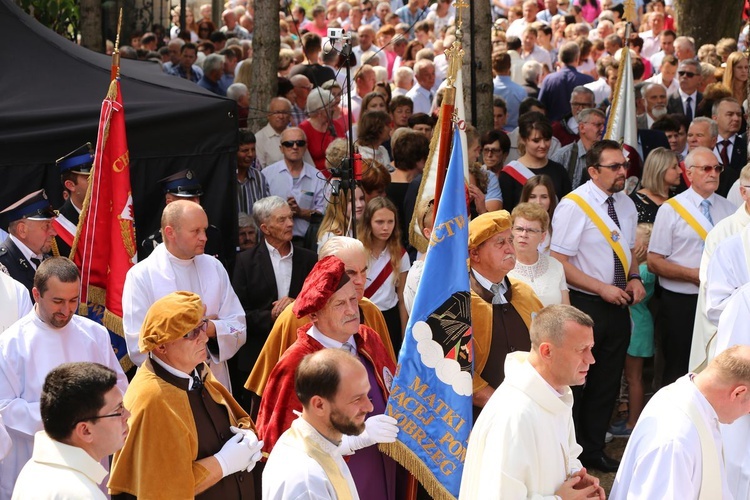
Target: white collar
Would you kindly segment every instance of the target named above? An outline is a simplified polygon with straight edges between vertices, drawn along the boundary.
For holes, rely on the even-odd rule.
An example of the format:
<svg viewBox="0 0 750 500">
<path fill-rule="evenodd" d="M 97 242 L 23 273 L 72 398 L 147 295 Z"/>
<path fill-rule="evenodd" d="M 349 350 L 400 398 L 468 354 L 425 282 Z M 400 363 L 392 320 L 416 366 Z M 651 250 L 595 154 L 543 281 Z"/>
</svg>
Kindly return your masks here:
<svg viewBox="0 0 750 500">
<path fill-rule="evenodd" d="M 471 271 L 474 275 L 475 278 L 480 285 L 487 290 L 491 290 L 491 287 L 496 284 L 480 274 L 477 270 L 471 268 Z M 507 287 L 504 279 L 497 283 L 500 287 L 500 293 L 503 294 L 507 291 Z"/>
<path fill-rule="evenodd" d="M 264 242 L 270 254 L 280 259 L 284 259 L 291 258 L 293 254 L 294 250 L 294 245 L 290 243 L 290 252 L 285 256 L 281 256 L 280 252 L 276 248 L 271 245 L 264 238 Z"/>
<path fill-rule="evenodd" d="M 193 380 L 192 375 L 190 375 L 177 369 L 166 363 L 151 353 L 149 353 L 151 360 L 156 363 L 168 372 L 176 377 L 188 380 L 188 390 L 192 390 Z M 194 368 L 194 372 L 197 376 L 197 372 Z"/>
<path fill-rule="evenodd" d="M 324 334 L 313 324 L 307 332 L 307 334 L 326 348 L 340 349 L 343 347 L 344 343 L 335 340 L 329 337 Z M 346 342 L 350 344 L 356 348 L 356 342 L 353 334 Z"/>
<path fill-rule="evenodd" d="M 44 255 L 39 255 L 34 253 L 20 240 L 10 233 L 9 235 L 10 238 L 23 255 L 29 262 L 32 257 L 42 260 Z"/>
</svg>

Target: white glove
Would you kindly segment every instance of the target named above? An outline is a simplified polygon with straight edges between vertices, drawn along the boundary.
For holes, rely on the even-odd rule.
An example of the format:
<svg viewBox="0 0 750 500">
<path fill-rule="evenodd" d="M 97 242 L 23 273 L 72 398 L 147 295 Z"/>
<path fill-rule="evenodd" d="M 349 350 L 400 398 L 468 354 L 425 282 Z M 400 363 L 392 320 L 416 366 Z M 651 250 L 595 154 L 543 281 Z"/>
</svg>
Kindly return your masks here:
<svg viewBox="0 0 750 500">
<path fill-rule="evenodd" d="M 357 436 L 343 435 L 340 450 L 343 455 L 349 455 L 360 449 L 379 443 L 391 443 L 395 441 L 399 430 L 397 422 L 394 418 L 384 414 L 372 416 L 365 421 L 365 429 L 363 433 Z"/>
<path fill-rule="evenodd" d="M 219 452 L 214 455 L 222 468 L 223 477 L 236 473 L 244 469 L 251 471 L 257 461 L 256 457 L 260 457 L 258 444 L 261 442 L 257 441 L 253 444 L 249 442 L 243 442 L 244 434 L 236 434 L 227 441 Z"/>
<path fill-rule="evenodd" d="M 251 472 L 255 465 L 262 457 L 262 453 L 261 451 L 264 444 L 264 441 L 259 441 L 255 433 L 250 429 L 242 429 L 234 426 L 230 426 L 231 433 L 242 435 L 243 437 L 242 443 L 247 445 L 252 448 L 257 450 L 251 459 L 252 463 L 246 468 L 247 472 Z"/>
</svg>

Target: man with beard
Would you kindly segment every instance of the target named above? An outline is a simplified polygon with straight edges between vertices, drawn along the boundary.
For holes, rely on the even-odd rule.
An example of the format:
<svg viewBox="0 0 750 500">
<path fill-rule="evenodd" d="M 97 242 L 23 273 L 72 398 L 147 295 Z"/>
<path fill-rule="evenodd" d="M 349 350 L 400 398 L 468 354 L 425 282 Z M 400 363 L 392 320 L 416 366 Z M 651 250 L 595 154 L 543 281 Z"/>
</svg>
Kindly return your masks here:
<svg viewBox="0 0 750 500">
<path fill-rule="evenodd" d="M 645 101 L 646 109 L 646 113 L 639 115 L 636 120 L 638 129 L 650 129 L 654 122 L 667 115 L 667 89 L 663 85 L 656 83 L 646 83 L 641 91 Z"/>
<path fill-rule="evenodd" d="M 0 212 L 0 230 L 6 230 L 9 234 L 0 246 L 0 269 L 25 286 L 31 294 L 35 273 L 41 262 L 50 255 L 56 232 L 52 223 L 57 214 L 48 200 L 44 189 L 29 194 Z"/>
<path fill-rule="evenodd" d="M 295 372 L 294 390 L 302 405 L 302 413 L 281 436 L 269 457 L 263 473 L 263 498 L 270 500 L 307 497 L 326 498 L 360 498 L 352 475 L 342 456 L 339 446 L 345 434 L 351 436 L 361 435 L 366 430 L 365 419 L 367 414 L 373 410 L 373 405 L 367 397 L 371 388 L 367 371 L 362 363 L 355 357 L 341 349 L 324 349 L 305 356 Z"/>
<path fill-rule="evenodd" d="M 296 412 L 303 411 L 303 405 L 295 390 L 294 375 L 304 356 L 326 348 L 344 350 L 361 361 L 366 371 L 370 386 L 359 396 L 373 403 L 366 410 L 365 430 L 360 436 L 328 436 L 341 441 L 340 450 L 343 455 L 354 454 L 347 460 L 358 491 L 364 497 L 382 500 L 394 500 L 401 497 L 396 492 L 396 462 L 379 451 L 374 444 L 394 441 L 398 430 L 396 420 L 384 414 L 395 365 L 376 332 L 360 323 L 357 289 L 347 274 L 343 261 L 334 256 L 329 256 L 318 261 L 311 271 L 294 303 L 293 310 L 298 319 L 309 314 L 312 322 L 299 329 L 296 342 L 287 350 L 271 373 L 262 399 L 257 421 L 259 434 L 265 439 L 264 451 L 271 453 L 284 432 L 292 426 Z M 331 390 L 338 384 L 331 384 Z"/>
<path fill-rule="evenodd" d="M 80 288 L 80 276 L 77 268 L 73 262 L 63 257 L 55 257 L 46 260 L 40 265 L 34 278 L 33 296 L 36 303 L 33 310 L 14 324 L 0 336 L 0 414 L 13 442 L 11 451 L 0 464 L 0 498 L 10 498 L 19 472 L 31 457 L 35 433 L 44 429 L 40 412 L 40 396 L 46 375 L 54 368 L 65 362 L 87 361 L 99 363 L 117 372 L 117 387 L 123 394 L 128 386 L 126 378 L 112 349 L 108 332 L 104 327 L 84 317 L 74 314 L 78 311 Z"/>
<path fill-rule="evenodd" d="M 162 214 L 161 227 L 164 243 L 157 246 L 149 257 L 137 264 L 128 271 L 123 289 L 122 303 L 123 311 L 123 328 L 130 358 L 138 367 L 146 360 L 147 354 L 140 350 L 139 337 L 147 311 L 155 301 L 175 291 L 191 291 L 200 295 L 206 307 L 206 332 L 208 339 L 208 362 L 217 379 L 227 388 L 231 387 L 226 361 L 235 355 L 246 340 L 246 326 L 244 310 L 231 285 L 228 274 L 219 261 L 213 257 L 205 254 L 208 220 L 203 208 L 193 201 L 176 200 L 166 206 Z"/>
<path fill-rule="evenodd" d="M 507 354 L 516 351 L 529 351 L 531 347 L 529 332 L 532 316 L 543 307 L 533 290 L 525 283 L 507 277 L 508 272 L 514 269 L 516 260 L 511 229 L 511 216 L 506 210 L 500 210 L 479 215 L 469 223 L 469 252 L 472 323 L 474 334 L 474 355 L 473 402 L 475 419 L 504 379 L 504 364 Z"/>
<path fill-rule="evenodd" d="M 551 252 L 563 265 L 570 290 L 571 304 L 593 317 L 595 344 L 593 354 L 597 361 L 590 369 L 586 387 L 574 389 L 575 403 L 573 411 L 578 440 L 584 450 L 579 459 L 585 467 L 610 472 L 617 471 L 618 462 L 604 455 L 604 440 L 620 385 L 620 378 L 630 337 L 630 318 L 627 306 L 640 302 L 645 295 L 634 253 L 637 212 L 632 200 L 623 191 L 629 165 L 618 142 L 610 140 L 595 142 L 587 153 L 586 162 L 590 180 L 562 199 L 554 214 Z"/>
<path fill-rule="evenodd" d="M 665 361 L 664 372 L 664 384 L 670 384 L 688 371 L 688 363 L 700 281 L 699 276 L 700 262 L 706 236 L 718 222 L 734 213 L 736 207 L 724 198 L 716 194 L 722 167 L 711 150 L 699 146 L 690 152 L 684 161 L 691 184 L 690 188 L 666 202 L 657 214 L 649 246 L 648 259 L 649 269 L 658 276 L 662 290 L 661 303 L 657 320 L 661 326 L 663 352 Z"/>
</svg>

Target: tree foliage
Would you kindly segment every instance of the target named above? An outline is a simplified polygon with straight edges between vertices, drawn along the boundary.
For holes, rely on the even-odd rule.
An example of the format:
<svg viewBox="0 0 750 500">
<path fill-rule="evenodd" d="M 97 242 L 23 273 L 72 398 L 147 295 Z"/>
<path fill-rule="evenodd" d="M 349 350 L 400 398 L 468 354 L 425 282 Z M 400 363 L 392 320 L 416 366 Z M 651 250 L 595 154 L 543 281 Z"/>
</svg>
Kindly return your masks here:
<svg viewBox="0 0 750 500">
<path fill-rule="evenodd" d="M 78 35 L 80 19 L 78 0 L 17 0 L 18 5 L 38 21 L 64 37 L 75 41 Z"/>
</svg>

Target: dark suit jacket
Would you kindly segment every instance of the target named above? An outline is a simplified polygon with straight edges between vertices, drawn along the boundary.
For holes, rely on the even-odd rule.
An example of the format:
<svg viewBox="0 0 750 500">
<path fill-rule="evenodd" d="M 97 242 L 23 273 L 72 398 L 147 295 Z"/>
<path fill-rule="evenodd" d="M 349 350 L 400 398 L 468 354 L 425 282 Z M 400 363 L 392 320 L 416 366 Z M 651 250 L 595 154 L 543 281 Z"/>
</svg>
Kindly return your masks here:
<svg viewBox="0 0 750 500">
<path fill-rule="evenodd" d="M 31 263 L 25 258 L 20 250 L 9 237 L 0 245 L 0 263 L 6 267 L 10 276 L 22 284 L 28 289 L 30 296 L 33 297 L 32 292 L 35 271 Z"/>
<path fill-rule="evenodd" d="M 742 135 L 737 135 L 735 139 L 730 161 L 729 165 L 726 165 L 720 177 L 720 183 L 716 193 L 722 196 L 726 197 L 730 189 L 739 176 L 742 169 L 747 163 L 748 158 L 747 151 L 747 140 L 744 134 Z M 718 142 L 716 152 L 721 152 L 721 146 Z"/>
<path fill-rule="evenodd" d="M 279 299 L 275 276 L 268 249 L 265 243 L 262 239 L 254 248 L 242 252 L 237 255 L 233 277 L 233 286 L 246 313 L 247 329 L 247 341 L 235 357 L 238 370 L 248 374 L 252 369 L 273 325 L 271 314 L 273 303 Z M 292 273 L 289 293 L 289 297 L 296 298 L 300 291 L 305 279 L 317 261 L 317 255 L 313 252 L 295 245 L 292 260 Z"/>
<path fill-rule="evenodd" d="M 685 112 L 680 95 L 679 94 L 668 97 L 668 101 L 667 106 L 668 113 L 675 113 L 685 115 Z M 703 97 L 702 93 L 698 92 L 697 91 L 696 102 L 692 104 L 693 117 L 696 117 L 696 109 Z"/>
<path fill-rule="evenodd" d="M 72 223 L 77 226 L 79 219 L 79 214 L 69 198 L 65 202 L 59 209 L 60 214 L 62 215 Z M 69 257 L 71 248 L 63 239 L 56 235 L 55 239 L 60 256 Z"/>
</svg>

